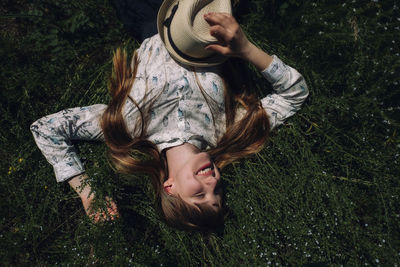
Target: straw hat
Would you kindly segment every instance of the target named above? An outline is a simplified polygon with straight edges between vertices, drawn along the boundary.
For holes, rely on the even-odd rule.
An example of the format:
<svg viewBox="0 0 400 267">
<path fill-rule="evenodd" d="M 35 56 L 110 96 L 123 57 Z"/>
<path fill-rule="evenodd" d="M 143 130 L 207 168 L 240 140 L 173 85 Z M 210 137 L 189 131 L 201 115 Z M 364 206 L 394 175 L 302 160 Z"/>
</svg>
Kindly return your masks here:
<svg viewBox="0 0 400 267">
<path fill-rule="evenodd" d="M 221 63 L 226 60 L 226 57 L 212 51 L 204 50 L 207 45 L 218 42 L 216 38 L 211 36 L 209 30 L 210 26 L 205 20 L 203 15 L 210 12 L 217 12 L 232 13 L 231 4 L 230 0 L 164 0 L 159 10 L 157 20 L 157 25 L 160 36 L 171 56 L 176 60 L 186 65 L 203 67 L 208 66 L 213 66 Z"/>
</svg>

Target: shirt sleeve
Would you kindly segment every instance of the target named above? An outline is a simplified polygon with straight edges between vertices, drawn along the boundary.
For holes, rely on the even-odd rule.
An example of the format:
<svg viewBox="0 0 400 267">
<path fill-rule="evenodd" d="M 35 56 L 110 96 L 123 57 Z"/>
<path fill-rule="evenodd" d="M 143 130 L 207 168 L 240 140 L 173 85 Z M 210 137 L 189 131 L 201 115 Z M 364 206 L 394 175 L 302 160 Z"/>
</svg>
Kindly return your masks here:
<svg viewBox="0 0 400 267">
<path fill-rule="evenodd" d="M 30 128 L 37 145 L 49 163 L 53 166 L 57 182 L 62 182 L 68 179 L 84 172 L 84 168 L 76 153 L 75 149 L 71 141 L 76 140 L 103 140 L 103 134 L 100 125 L 100 118 L 107 106 L 102 104 L 66 109 L 61 111 L 44 117 L 39 119 L 32 124 Z"/>
<path fill-rule="evenodd" d="M 278 57 L 274 55 L 272 63 L 264 70 L 262 71 L 262 75 L 272 84 L 274 93 L 268 95 L 261 100 L 262 105 L 269 117 L 270 123 L 270 128 L 272 129 L 281 124 L 288 118 L 300 110 L 302 104 L 306 99 L 309 93 L 307 85 L 302 75 L 298 71 L 282 62 Z"/>
</svg>

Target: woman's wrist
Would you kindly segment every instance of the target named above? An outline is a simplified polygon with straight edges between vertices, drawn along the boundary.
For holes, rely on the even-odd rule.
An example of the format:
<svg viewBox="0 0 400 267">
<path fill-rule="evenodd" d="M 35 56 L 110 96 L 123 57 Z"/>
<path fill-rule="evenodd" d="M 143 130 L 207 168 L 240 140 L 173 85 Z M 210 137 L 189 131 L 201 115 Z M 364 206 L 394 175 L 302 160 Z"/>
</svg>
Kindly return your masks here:
<svg viewBox="0 0 400 267">
<path fill-rule="evenodd" d="M 240 57 L 245 60 L 250 61 L 251 56 L 254 51 L 252 51 L 256 48 L 254 44 L 249 41 L 247 41 L 247 43 L 244 47 L 241 52 Z"/>
<path fill-rule="evenodd" d="M 260 71 L 262 71 L 266 69 L 271 63 L 273 59 L 272 56 L 269 55 L 265 52 L 253 44 L 253 43 L 249 42 L 249 44 L 244 50 L 242 55 L 242 59 L 246 60 L 252 64 Z"/>
<path fill-rule="evenodd" d="M 91 186 L 83 181 L 87 178 L 87 175 L 85 174 L 81 174 L 74 177 L 68 181 L 69 184 L 79 196 L 82 200 L 82 201 L 93 197 L 93 194 L 91 194 Z"/>
</svg>

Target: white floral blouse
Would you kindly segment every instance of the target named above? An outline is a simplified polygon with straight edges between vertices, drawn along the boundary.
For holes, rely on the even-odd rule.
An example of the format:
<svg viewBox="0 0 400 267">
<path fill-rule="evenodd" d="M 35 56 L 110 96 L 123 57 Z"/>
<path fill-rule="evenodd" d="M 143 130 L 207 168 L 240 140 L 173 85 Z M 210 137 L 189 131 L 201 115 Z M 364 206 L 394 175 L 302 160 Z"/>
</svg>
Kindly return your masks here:
<svg viewBox="0 0 400 267">
<path fill-rule="evenodd" d="M 144 102 L 148 103 L 152 99 L 156 99 L 150 111 L 149 124 L 147 130 L 147 138 L 156 144 L 160 151 L 164 149 L 186 143 L 190 143 L 202 150 L 216 145 L 218 138 L 225 132 L 224 87 L 217 67 L 203 68 L 188 68 L 178 63 L 171 58 L 158 35 L 156 35 L 143 41 L 138 51 L 139 64 L 135 82 L 129 95 L 141 106 Z M 98 122 L 107 105 L 97 104 L 91 106 L 71 108 L 44 117 L 34 122 L 30 127 L 37 145 L 54 169 L 57 181 L 61 182 L 69 179 L 84 172 L 84 168 L 71 142 L 75 140 L 103 140 L 103 134 Z M 268 68 L 262 71 L 263 76 L 272 84 L 274 92 L 261 100 L 262 105 L 269 116 L 271 129 L 282 123 L 286 119 L 297 112 L 308 95 L 308 89 L 303 77 L 294 69 L 286 65 L 277 57 L 273 55 L 273 61 Z M 124 107 L 123 113 L 129 131 L 133 134 L 133 128 L 139 115 L 136 106 L 128 99 Z M 209 106 L 196 81 L 196 75 L 206 94 L 215 101 L 219 110 L 213 117 Z"/>
</svg>

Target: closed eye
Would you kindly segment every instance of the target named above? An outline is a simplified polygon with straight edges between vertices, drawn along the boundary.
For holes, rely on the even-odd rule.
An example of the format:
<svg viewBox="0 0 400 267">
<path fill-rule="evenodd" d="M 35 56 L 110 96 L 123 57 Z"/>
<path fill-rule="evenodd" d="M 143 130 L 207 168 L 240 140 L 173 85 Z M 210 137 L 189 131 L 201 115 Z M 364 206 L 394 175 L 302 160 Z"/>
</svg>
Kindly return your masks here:
<svg viewBox="0 0 400 267">
<path fill-rule="evenodd" d="M 195 195 L 196 198 L 200 198 L 201 199 L 205 197 L 205 193 L 199 193 Z"/>
</svg>

